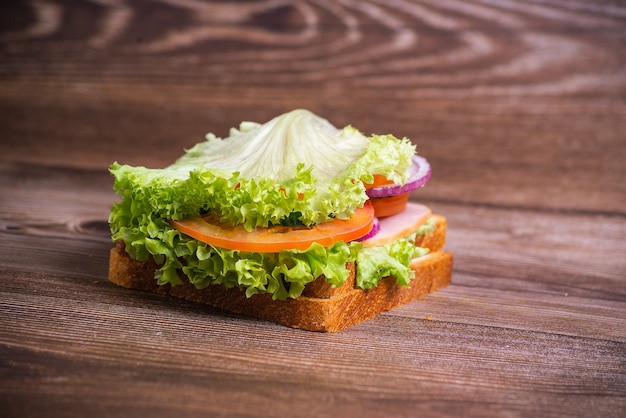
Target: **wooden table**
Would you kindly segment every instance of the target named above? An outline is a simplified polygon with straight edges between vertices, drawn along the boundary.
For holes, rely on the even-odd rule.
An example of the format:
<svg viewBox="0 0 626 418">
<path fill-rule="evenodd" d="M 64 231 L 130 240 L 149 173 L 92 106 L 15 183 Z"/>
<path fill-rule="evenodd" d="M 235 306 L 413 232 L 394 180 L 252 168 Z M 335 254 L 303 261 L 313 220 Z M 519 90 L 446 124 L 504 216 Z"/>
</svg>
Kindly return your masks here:
<svg viewBox="0 0 626 418">
<path fill-rule="evenodd" d="M 273 1 L 227 2 L 168 0 L 138 2 L 41 0 L 3 3 L 0 7 L 0 404 L 2 417 L 207 416 L 559 416 L 620 417 L 626 412 L 626 6 L 621 0 L 513 0 Z M 453 284 L 435 294 L 338 333 L 314 333 L 292 329 L 160 296 L 122 289 L 106 281 L 110 236 L 106 217 L 115 198 L 107 168 L 113 161 L 155 167 L 167 165 L 210 131 L 222 137 L 242 120 L 262 122 L 294 108 L 308 108 L 340 127 L 350 123 L 366 133 L 390 133 L 411 138 L 434 168 L 429 186 L 410 196 L 449 218 L 447 249 L 455 255 Z"/>
</svg>

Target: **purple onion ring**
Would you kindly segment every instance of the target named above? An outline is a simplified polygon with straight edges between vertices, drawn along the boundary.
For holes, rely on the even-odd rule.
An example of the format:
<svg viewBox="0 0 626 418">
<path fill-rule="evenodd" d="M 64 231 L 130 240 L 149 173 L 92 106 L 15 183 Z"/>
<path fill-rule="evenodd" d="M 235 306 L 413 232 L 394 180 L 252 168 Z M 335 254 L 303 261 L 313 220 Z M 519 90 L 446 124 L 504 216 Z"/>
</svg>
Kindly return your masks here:
<svg viewBox="0 0 626 418">
<path fill-rule="evenodd" d="M 380 228 L 380 223 L 378 218 L 374 217 L 373 225 L 371 230 L 365 235 L 361 237 L 354 240 L 355 241 L 363 241 L 368 239 L 374 236 L 379 232 Z"/>
<path fill-rule="evenodd" d="M 410 192 L 424 186 L 427 183 L 431 176 L 431 166 L 425 158 L 417 155 L 412 156 L 412 165 L 409 170 L 410 176 L 406 183 L 403 185 L 394 184 L 375 187 L 367 190 L 366 192 L 369 197 L 383 197 L 394 196 Z"/>
</svg>

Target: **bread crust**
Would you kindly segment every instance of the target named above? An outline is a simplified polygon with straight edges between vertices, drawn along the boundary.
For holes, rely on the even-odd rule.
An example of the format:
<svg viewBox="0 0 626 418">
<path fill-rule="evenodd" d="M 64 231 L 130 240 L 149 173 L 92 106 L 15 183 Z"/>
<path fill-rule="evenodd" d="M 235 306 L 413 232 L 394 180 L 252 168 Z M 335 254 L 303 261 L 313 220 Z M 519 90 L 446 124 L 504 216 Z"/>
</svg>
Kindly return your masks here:
<svg viewBox="0 0 626 418">
<path fill-rule="evenodd" d="M 384 278 L 376 288 L 365 290 L 355 287 L 355 274 L 357 266 L 353 263 L 349 263 L 350 275 L 342 286 L 332 287 L 321 277 L 306 286 L 302 296 L 295 299 L 275 300 L 268 294 L 257 294 L 247 298 L 244 291 L 237 288 L 226 288 L 220 285 L 213 285 L 203 289 L 198 289 L 183 276 L 184 285 L 157 285 L 153 272 L 158 268 L 154 261 L 139 262 L 131 258 L 126 252 L 120 241 L 110 251 L 109 280 L 122 287 L 163 294 L 211 306 L 232 312 L 270 321 L 291 327 L 312 331 L 335 332 L 368 320 L 381 313 L 420 298 L 450 284 L 452 269 L 452 255 L 442 250 L 445 243 L 446 221 L 444 217 L 435 214 L 436 229 L 421 239 L 415 244 L 431 249 L 430 253 L 412 261 L 411 267 L 415 272 L 415 277 L 408 286 L 397 286 L 393 277 Z"/>
</svg>

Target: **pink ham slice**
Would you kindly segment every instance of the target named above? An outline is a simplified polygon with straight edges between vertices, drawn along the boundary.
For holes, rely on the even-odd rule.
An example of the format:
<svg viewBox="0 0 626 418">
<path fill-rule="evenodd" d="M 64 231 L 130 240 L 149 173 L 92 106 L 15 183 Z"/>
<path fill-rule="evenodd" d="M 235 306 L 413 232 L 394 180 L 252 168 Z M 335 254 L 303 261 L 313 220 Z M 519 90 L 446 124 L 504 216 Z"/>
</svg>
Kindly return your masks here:
<svg viewBox="0 0 626 418">
<path fill-rule="evenodd" d="M 432 214 L 431 209 L 426 206 L 412 202 L 408 202 L 406 209 L 401 213 L 391 216 L 379 219 L 380 229 L 376 235 L 364 241 L 363 244 L 365 247 L 369 247 L 381 245 L 391 242 L 409 235 L 416 230 L 428 220 Z"/>
</svg>

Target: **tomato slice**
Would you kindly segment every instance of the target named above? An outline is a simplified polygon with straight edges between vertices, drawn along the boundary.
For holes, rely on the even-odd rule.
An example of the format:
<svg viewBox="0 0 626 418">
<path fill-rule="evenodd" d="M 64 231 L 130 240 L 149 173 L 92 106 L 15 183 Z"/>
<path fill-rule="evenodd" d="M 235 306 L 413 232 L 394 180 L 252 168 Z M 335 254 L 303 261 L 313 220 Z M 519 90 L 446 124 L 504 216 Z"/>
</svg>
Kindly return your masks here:
<svg viewBox="0 0 626 418">
<path fill-rule="evenodd" d="M 386 177 L 382 175 L 377 174 L 373 174 L 374 179 L 373 183 L 364 183 L 365 189 L 369 189 L 382 186 L 393 184 L 393 181 L 390 180 Z"/>
<path fill-rule="evenodd" d="M 169 220 L 170 224 L 179 231 L 193 238 L 211 245 L 228 249 L 252 252 L 278 252 L 282 250 L 306 250 L 312 244 L 316 242 L 324 246 L 329 246 L 340 240 L 347 242 L 357 239 L 367 234 L 373 226 L 375 214 L 370 202 L 366 201 L 364 207 L 356 209 L 352 217 L 346 220 L 336 219 L 309 227 L 297 227 L 275 226 L 264 228 L 258 228 L 252 231 L 246 231 L 242 225 L 235 225 L 223 224 L 216 217 L 204 216 L 181 220 Z"/>
<path fill-rule="evenodd" d="M 379 218 L 391 216 L 400 213 L 405 210 L 409 199 L 409 193 L 405 193 L 399 195 L 386 197 L 370 198 L 369 200 L 372 204 L 374 208 L 375 214 Z"/>
</svg>

